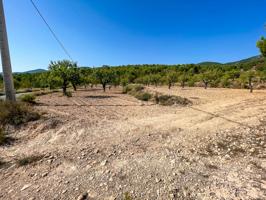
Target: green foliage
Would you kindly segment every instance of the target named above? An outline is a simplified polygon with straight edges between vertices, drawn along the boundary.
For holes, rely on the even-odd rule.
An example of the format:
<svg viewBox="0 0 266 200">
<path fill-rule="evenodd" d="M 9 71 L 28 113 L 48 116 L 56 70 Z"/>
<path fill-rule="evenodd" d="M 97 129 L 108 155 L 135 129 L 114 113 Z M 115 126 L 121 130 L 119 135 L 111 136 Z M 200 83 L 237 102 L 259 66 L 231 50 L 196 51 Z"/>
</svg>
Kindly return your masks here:
<svg viewBox="0 0 266 200">
<path fill-rule="evenodd" d="M 20 99 L 22 102 L 29 103 L 33 104 L 37 102 L 34 101 L 36 100 L 36 96 L 33 94 L 26 94 L 21 96 L 20 95 Z"/>
<path fill-rule="evenodd" d="M 54 81 L 55 80 L 61 83 L 63 91 L 63 94 L 66 95 L 67 89 L 68 84 L 71 83 L 75 91 L 76 89 L 76 85 L 80 83 L 80 79 L 79 70 L 77 67 L 77 64 L 67 60 L 62 60 L 64 61 L 51 62 L 49 66 L 50 74 L 50 80 Z"/>
<path fill-rule="evenodd" d="M 192 86 L 219 87 L 240 88 L 243 77 L 240 78 L 240 74 L 254 69 L 258 72 L 256 76 L 258 81 L 254 82 L 254 84 L 265 84 L 266 60 L 261 57 L 255 57 L 241 61 L 227 64 L 209 63 L 178 65 L 142 65 L 110 66 L 105 66 L 98 68 L 90 68 L 86 67 L 78 68 L 76 63 L 65 60 L 51 63 L 49 67 L 50 70 L 46 72 L 32 74 L 24 73 L 14 74 L 14 81 L 16 89 L 47 88 L 54 89 L 63 88 L 64 94 L 65 94 L 68 87 L 72 85 L 74 90 L 79 86 L 102 84 L 104 91 L 107 86 L 116 86 L 121 85 L 124 87 L 131 84 L 141 84 L 146 86 L 153 85 L 157 86 L 163 84 L 168 85 L 169 89 L 178 81 L 183 88 L 185 85 Z M 0 91 L 2 87 L 3 89 L 2 78 L 0 74 Z"/>
<path fill-rule="evenodd" d="M 156 95 L 155 102 L 156 100 L 156 103 L 164 106 L 179 105 L 188 105 L 192 103 L 191 101 L 185 98 L 179 96 L 163 95 Z"/>
<path fill-rule="evenodd" d="M 147 92 L 143 92 L 144 88 L 142 85 L 135 84 L 137 85 L 130 84 L 132 85 L 129 85 L 123 88 L 123 93 L 125 94 L 129 94 L 142 101 L 149 101 L 153 96 L 153 95 Z"/>
<path fill-rule="evenodd" d="M 132 200 L 134 199 L 130 196 L 129 192 L 126 192 L 125 195 L 124 200 Z"/>
<path fill-rule="evenodd" d="M 33 164 L 39 161 L 44 157 L 39 155 L 38 156 L 34 155 L 31 156 L 28 156 L 20 159 L 18 160 L 17 161 L 18 166 L 24 166 L 28 165 Z"/>
<path fill-rule="evenodd" d="M 123 88 L 123 93 L 126 94 L 128 93 L 131 94 L 129 93 L 133 94 L 133 93 L 142 91 L 144 88 L 142 85 L 136 84 L 129 84 L 131 85 L 127 85 L 127 86 Z"/>
<path fill-rule="evenodd" d="M 136 94 L 135 92 L 135 97 L 139 100 L 144 101 L 148 101 L 152 98 L 152 94 L 151 94 L 147 92 L 137 92 Z"/>
<path fill-rule="evenodd" d="M 72 97 L 72 93 L 70 91 L 66 91 L 65 94 L 65 96 L 70 97 Z"/>
<path fill-rule="evenodd" d="M 262 55 L 266 58 L 266 40 L 263 36 L 257 43 L 257 47 L 259 48 Z"/>
<path fill-rule="evenodd" d="M 40 115 L 36 112 L 35 112 L 27 105 L 22 103 L 14 102 L 6 102 L 0 101 L 0 124 L 3 125 L 8 125 L 6 124 L 15 125 L 19 125 L 27 122 L 36 120 L 40 118 Z"/>
<path fill-rule="evenodd" d="M 96 81 L 102 85 L 104 92 L 105 92 L 107 84 L 111 84 L 113 83 L 116 76 L 115 71 L 109 67 L 108 66 L 104 66 L 95 70 L 94 75 L 96 79 Z"/>
<path fill-rule="evenodd" d="M 4 128 L 0 128 L 0 146 L 6 143 L 7 141 L 7 137 L 3 129 Z"/>
</svg>

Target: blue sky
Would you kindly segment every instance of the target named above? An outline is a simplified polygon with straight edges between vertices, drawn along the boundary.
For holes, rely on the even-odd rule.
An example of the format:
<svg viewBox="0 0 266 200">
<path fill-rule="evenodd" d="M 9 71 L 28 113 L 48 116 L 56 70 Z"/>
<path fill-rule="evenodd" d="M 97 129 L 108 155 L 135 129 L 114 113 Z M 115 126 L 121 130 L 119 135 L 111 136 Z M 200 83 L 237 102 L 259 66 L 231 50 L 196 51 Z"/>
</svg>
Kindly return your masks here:
<svg viewBox="0 0 266 200">
<path fill-rule="evenodd" d="M 75 61 L 80 65 L 85 66 L 117 65 L 124 64 L 147 64 L 151 63 L 162 64 L 195 63 L 203 61 L 211 61 L 226 62 L 238 60 L 259 54 L 255 44 L 260 37 L 266 33 L 264 26 L 266 22 L 266 0 L 145 0 L 34 0 L 39 8 L 56 33 L 65 45 Z M 37 14 L 29 0 L 4 0 L 11 55 L 12 59 L 13 71 L 24 71 L 37 68 L 46 68 L 51 60 L 57 60 L 67 58 Z"/>
</svg>

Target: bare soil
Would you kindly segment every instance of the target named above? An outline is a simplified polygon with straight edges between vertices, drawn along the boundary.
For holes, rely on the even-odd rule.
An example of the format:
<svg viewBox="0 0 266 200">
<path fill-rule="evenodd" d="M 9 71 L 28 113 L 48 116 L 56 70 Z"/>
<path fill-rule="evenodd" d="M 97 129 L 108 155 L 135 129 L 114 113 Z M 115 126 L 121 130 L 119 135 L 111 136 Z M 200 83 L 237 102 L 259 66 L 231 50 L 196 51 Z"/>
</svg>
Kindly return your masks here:
<svg viewBox="0 0 266 200">
<path fill-rule="evenodd" d="M 179 88 L 174 86 L 170 91 L 165 86 L 156 88 L 148 88 L 149 91 L 182 96 L 192 101 L 194 105 L 186 106 L 164 106 L 156 105 L 152 102 L 142 102 L 130 96 L 121 93 L 121 88 L 108 90 L 105 94 L 100 88 L 89 90 L 79 90 L 70 98 L 65 97 L 58 93 L 38 97 L 38 103 L 35 107 L 43 114 L 43 119 L 15 129 L 10 128 L 11 136 L 16 139 L 14 143 L 8 146 L 0 147 L 0 159 L 6 163 L 0 166 L 0 199 L 99 199 L 103 200 L 126 199 L 227 199 L 266 199 L 266 91 L 258 90 L 251 94 L 246 90 L 228 89 Z M 18 160 L 31 157 L 40 159 L 26 165 L 20 166 Z"/>
</svg>

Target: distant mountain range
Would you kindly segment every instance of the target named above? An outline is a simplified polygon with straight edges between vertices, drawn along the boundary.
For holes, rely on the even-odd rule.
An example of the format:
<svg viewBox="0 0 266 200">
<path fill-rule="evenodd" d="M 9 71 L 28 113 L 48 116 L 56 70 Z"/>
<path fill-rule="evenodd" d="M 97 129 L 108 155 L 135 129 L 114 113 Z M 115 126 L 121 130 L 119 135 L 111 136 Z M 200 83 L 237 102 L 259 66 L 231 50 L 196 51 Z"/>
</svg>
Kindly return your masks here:
<svg viewBox="0 0 266 200">
<path fill-rule="evenodd" d="M 232 65 L 243 64 L 253 62 L 261 61 L 263 59 L 262 56 L 255 56 L 248 58 L 233 62 L 223 63 L 209 61 L 198 63 L 197 64 L 209 66 L 212 65 Z M 46 72 L 48 70 L 42 69 L 36 69 L 32 70 L 23 72 L 14 72 L 17 73 L 27 73 L 31 74 L 38 73 Z M 1 75 L 3 73 L 1 72 L 0 72 Z"/>
<path fill-rule="evenodd" d="M 26 71 L 21 73 L 27 73 L 31 74 L 38 73 L 46 72 L 48 70 L 40 69 L 33 69 L 35 70 Z"/>
<path fill-rule="evenodd" d="M 258 56 L 254 56 L 249 58 L 240 60 L 238 61 L 225 63 L 213 62 L 210 61 L 198 63 L 198 64 L 203 65 L 233 65 L 247 63 L 251 62 L 255 62 L 261 60 L 262 58 L 259 54 Z"/>
</svg>

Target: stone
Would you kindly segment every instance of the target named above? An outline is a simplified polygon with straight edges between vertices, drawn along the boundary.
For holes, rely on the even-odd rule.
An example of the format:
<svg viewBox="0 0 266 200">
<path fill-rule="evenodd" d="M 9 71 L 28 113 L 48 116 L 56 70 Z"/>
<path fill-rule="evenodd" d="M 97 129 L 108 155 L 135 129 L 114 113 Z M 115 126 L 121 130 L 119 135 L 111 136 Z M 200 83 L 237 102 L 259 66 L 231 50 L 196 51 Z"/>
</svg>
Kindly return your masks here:
<svg viewBox="0 0 266 200">
<path fill-rule="evenodd" d="M 31 186 L 31 184 L 28 184 L 24 185 L 21 189 L 21 191 L 23 191 L 27 189 Z"/>
<path fill-rule="evenodd" d="M 78 196 L 77 200 L 88 200 L 88 193 L 86 191 L 85 193 L 80 195 L 81 196 Z"/>
<path fill-rule="evenodd" d="M 108 161 L 106 160 L 102 161 L 100 164 L 101 166 L 105 166 L 106 165 Z"/>
</svg>

